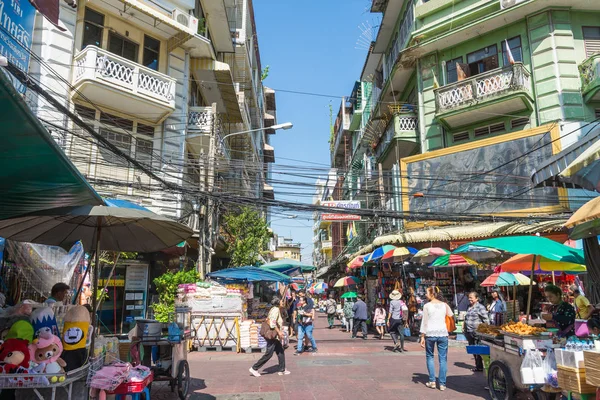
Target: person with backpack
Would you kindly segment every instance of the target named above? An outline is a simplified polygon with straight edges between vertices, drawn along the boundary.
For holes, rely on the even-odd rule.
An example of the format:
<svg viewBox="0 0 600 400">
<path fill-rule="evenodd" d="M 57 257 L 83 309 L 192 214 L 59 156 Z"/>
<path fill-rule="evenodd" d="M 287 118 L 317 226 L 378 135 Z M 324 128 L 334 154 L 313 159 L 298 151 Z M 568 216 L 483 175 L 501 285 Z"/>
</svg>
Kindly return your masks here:
<svg viewBox="0 0 600 400">
<path fill-rule="evenodd" d="M 317 347 L 316 342 L 313 336 L 313 323 L 315 315 L 315 311 L 313 307 L 307 304 L 305 298 L 300 298 L 297 309 L 298 327 L 298 340 L 297 349 L 294 355 L 300 355 L 304 350 L 304 339 L 307 338 L 311 345 L 311 349 L 310 352 L 314 353 L 317 352 Z"/>
<path fill-rule="evenodd" d="M 393 352 L 403 352 L 407 350 L 404 347 L 405 336 L 404 335 L 404 328 L 408 326 L 408 322 L 405 316 L 408 310 L 406 304 L 401 300 L 402 294 L 399 290 L 395 290 L 390 293 L 389 297 L 391 301 L 390 303 L 387 323 L 390 334 L 394 343 L 394 347 Z"/>
<path fill-rule="evenodd" d="M 334 328 L 336 313 L 336 306 L 337 304 L 334 298 L 334 296 L 332 292 L 329 296 L 329 298 L 326 302 L 325 307 L 326 305 L 326 310 L 329 327 L 329 329 L 333 329 Z"/>
</svg>

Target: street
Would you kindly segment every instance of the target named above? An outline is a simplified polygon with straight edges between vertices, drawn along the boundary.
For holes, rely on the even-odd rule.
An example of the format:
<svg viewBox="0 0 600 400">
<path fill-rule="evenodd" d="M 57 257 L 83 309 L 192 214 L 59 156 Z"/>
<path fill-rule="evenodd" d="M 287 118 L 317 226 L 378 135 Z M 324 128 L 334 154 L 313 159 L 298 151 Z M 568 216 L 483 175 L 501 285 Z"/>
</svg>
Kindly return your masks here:
<svg viewBox="0 0 600 400">
<path fill-rule="evenodd" d="M 471 372 L 472 358 L 466 354 L 464 348 L 454 346 L 449 349 L 447 390 L 443 392 L 425 387 L 427 376 L 424 351 L 413 336 L 406 345 L 408 353 L 391 353 L 392 340 L 387 337 L 383 340 L 373 339 L 370 334 L 367 341 L 360 339 L 351 340 L 348 334 L 337 329 L 326 329 L 327 322 L 324 314 L 319 314 L 316 322 L 315 336 L 319 350 L 317 354 L 309 353 L 294 356 L 292 346 L 286 350 L 286 365 L 291 374 L 286 376 L 278 376 L 274 371 L 276 355 L 265 365 L 259 378 L 252 377 L 247 370 L 262 354 L 238 354 L 231 352 L 195 352 L 188 354 L 192 377 L 191 400 L 228 399 L 267 400 L 324 399 L 488 399 L 484 374 Z M 167 390 L 160 390 L 156 394 L 153 386 L 152 398 L 171 399 L 177 398 Z"/>
</svg>

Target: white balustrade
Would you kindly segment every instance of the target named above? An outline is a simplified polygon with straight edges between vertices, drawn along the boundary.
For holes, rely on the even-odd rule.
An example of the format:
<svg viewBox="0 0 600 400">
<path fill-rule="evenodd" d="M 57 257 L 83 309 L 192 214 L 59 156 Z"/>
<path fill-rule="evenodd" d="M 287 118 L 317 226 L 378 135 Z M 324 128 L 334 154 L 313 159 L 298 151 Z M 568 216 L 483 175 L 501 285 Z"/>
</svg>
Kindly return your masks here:
<svg viewBox="0 0 600 400">
<path fill-rule="evenodd" d="M 435 90 L 436 104 L 437 112 L 442 113 L 463 106 L 472 104 L 473 102 L 480 101 L 499 95 L 510 92 L 520 90 L 530 91 L 530 76 L 528 72 L 521 63 L 516 63 L 515 65 L 479 74 L 473 77 L 444 86 Z"/>
<path fill-rule="evenodd" d="M 211 133 L 213 119 L 212 118 L 212 107 L 190 107 L 188 115 L 188 131 L 195 132 Z"/>
<path fill-rule="evenodd" d="M 87 80 L 105 83 L 123 90 L 129 93 L 149 98 L 171 108 L 175 108 L 175 92 L 176 80 L 166 75 L 94 46 L 88 46 L 75 56 L 75 75 L 74 86 Z"/>
</svg>

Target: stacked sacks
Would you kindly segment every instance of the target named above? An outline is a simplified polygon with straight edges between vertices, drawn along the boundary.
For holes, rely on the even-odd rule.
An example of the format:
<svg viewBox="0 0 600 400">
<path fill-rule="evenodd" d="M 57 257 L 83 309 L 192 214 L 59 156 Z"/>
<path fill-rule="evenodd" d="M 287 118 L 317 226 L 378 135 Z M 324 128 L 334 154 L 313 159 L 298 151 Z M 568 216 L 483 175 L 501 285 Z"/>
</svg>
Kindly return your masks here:
<svg viewBox="0 0 600 400">
<path fill-rule="evenodd" d="M 78 368 L 84 365 L 87 359 L 88 353 L 86 347 L 87 338 L 92 336 L 92 328 L 90 320 L 90 315 L 87 309 L 83 306 L 78 305 L 68 310 L 64 318 L 64 323 L 62 343 L 64 348 L 62 358 L 66 363 L 65 369 L 67 372 Z"/>
</svg>

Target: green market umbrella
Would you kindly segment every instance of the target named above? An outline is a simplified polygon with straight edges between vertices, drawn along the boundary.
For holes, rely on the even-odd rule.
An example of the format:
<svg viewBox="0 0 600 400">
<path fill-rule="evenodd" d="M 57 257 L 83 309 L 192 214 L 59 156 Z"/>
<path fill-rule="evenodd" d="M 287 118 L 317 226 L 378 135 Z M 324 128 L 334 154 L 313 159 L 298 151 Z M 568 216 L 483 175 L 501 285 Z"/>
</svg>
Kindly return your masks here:
<svg viewBox="0 0 600 400">
<path fill-rule="evenodd" d="M 356 298 L 357 296 L 356 292 L 346 292 L 339 297 L 344 299 L 348 298 Z"/>
<path fill-rule="evenodd" d="M 291 269 L 296 268 L 294 267 L 299 267 L 303 273 L 306 272 L 313 272 L 316 268 L 314 266 L 302 263 L 299 261 L 287 258 L 282 259 L 278 260 L 262 265 L 261 268 L 268 268 L 277 270 L 278 272 L 282 272 L 282 270 Z"/>
<path fill-rule="evenodd" d="M 478 241 L 470 243 L 472 245 L 493 248 L 516 254 L 529 254 L 533 255 L 531 267 L 531 279 L 535 272 L 536 260 L 540 257 L 544 257 L 551 260 L 585 265 L 584 255 L 582 250 L 576 249 L 543 237 L 537 236 L 508 236 Z M 531 283 L 529 286 L 529 295 L 527 309 L 527 319 L 531 310 L 531 300 L 533 287 Z"/>
</svg>

